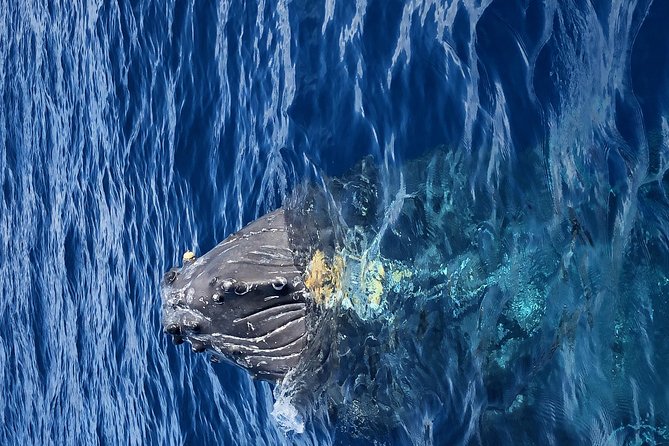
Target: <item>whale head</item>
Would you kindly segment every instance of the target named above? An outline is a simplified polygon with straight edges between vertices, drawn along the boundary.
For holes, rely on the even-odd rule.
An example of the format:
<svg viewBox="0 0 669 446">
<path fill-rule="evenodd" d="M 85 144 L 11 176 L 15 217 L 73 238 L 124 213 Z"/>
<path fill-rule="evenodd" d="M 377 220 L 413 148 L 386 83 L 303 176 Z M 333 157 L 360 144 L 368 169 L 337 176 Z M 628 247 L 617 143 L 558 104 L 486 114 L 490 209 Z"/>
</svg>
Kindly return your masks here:
<svg viewBox="0 0 669 446">
<path fill-rule="evenodd" d="M 247 369 L 258 379 L 278 380 L 296 365 L 307 341 L 308 302 L 300 268 L 296 266 L 290 244 L 284 210 L 279 209 L 255 221 L 229 237 L 197 260 L 189 253 L 185 256 L 183 268 L 173 268 L 164 275 L 162 286 L 162 321 L 165 332 L 171 335 L 176 344 L 189 341 L 194 352 L 209 351 Z"/>
</svg>

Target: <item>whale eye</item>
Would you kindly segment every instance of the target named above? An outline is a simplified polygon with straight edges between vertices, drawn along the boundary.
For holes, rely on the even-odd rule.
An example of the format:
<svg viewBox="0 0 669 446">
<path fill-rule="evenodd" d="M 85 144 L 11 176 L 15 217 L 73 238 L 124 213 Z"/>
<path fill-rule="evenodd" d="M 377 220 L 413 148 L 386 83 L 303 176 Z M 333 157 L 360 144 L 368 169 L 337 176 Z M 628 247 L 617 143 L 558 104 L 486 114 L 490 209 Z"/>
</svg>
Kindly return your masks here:
<svg viewBox="0 0 669 446">
<path fill-rule="evenodd" d="M 287 279 L 283 277 L 276 277 L 271 282 L 273 289 L 279 291 L 283 289 L 287 283 Z"/>
<path fill-rule="evenodd" d="M 249 287 L 247 283 L 245 282 L 240 282 L 235 288 L 235 294 L 239 295 L 243 295 L 247 293 L 249 291 Z"/>
<path fill-rule="evenodd" d="M 214 277 L 210 280 L 209 285 L 212 287 L 216 286 L 219 280 L 219 278 L 218 277 Z"/>
</svg>

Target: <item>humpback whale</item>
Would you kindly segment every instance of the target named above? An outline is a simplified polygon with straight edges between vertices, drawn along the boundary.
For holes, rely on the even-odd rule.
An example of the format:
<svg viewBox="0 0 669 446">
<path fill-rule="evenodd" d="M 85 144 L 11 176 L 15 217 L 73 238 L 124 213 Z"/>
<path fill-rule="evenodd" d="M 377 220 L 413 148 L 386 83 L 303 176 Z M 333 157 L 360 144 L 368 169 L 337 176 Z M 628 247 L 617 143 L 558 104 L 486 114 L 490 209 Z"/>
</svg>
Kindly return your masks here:
<svg viewBox="0 0 669 446">
<path fill-rule="evenodd" d="M 445 442 L 474 435 L 471 426 L 481 425 L 482 438 L 491 443 L 510 432 L 540 439 L 540 430 L 528 433 L 528 426 L 544 423 L 542 406 L 556 411 L 557 431 L 576 438 L 581 435 L 564 408 L 576 407 L 565 388 L 587 376 L 590 388 L 608 389 L 604 394 L 588 393 L 604 407 L 636 407 L 636 393 L 627 391 L 638 375 L 659 388 L 662 377 L 643 365 L 656 363 L 659 371 L 669 365 L 664 330 L 648 331 L 648 327 L 667 327 L 668 269 L 653 252 L 663 252 L 650 232 L 632 231 L 628 247 L 646 246 L 613 255 L 606 209 L 589 200 L 573 201 L 557 210 L 544 184 L 519 189 L 512 182 L 492 193 L 471 183 L 462 157 L 452 150 L 436 150 L 424 158 L 411 161 L 389 181 L 368 158 L 346 176 L 299 187 L 282 207 L 250 223 L 202 256 L 185 253 L 182 266 L 166 272 L 162 284 L 162 325 L 176 344 L 188 342 L 194 352 L 207 352 L 247 369 L 255 378 L 275 382 L 275 417 L 282 426 L 295 426 L 293 406 L 299 415 L 324 417 L 365 436 L 385 431 L 409 444 L 408 433 L 431 434 L 414 415 L 418 412 L 446 427 L 438 433 Z M 630 430 L 638 423 L 628 413 L 609 413 Z M 657 418 L 650 430 L 665 424 L 666 406 L 651 406 Z M 651 335 L 656 350 L 644 350 L 637 341 Z M 595 364 L 598 374 L 590 374 L 582 358 Z M 638 319 L 649 310 L 652 318 Z"/>
<path fill-rule="evenodd" d="M 573 200 L 557 210 L 546 185 L 519 188 L 512 182 L 492 192 L 471 182 L 464 159 L 456 151 L 436 150 L 427 156 L 410 162 L 390 180 L 367 158 L 348 175 L 297 188 L 282 207 L 250 223 L 203 255 L 185 254 L 182 267 L 170 269 L 162 281 L 162 325 L 176 344 L 188 342 L 194 352 L 208 352 L 248 370 L 255 378 L 276 382 L 275 398 L 308 412 L 327 408 L 327 419 L 340 419 L 363 435 L 369 429 L 389 432 L 415 422 L 415 409 L 441 419 L 444 426 L 461 426 L 448 434 L 466 436 L 472 423 L 461 417 L 463 406 L 486 426 L 510 425 L 524 433 L 527 423 L 511 423 L 535 414 L 541 421 L 541 404 L 553 404 L 581 355 L 597 362 L 601 375 L 588 375 L 594 384 L 608 383 L 623 406 L 636 397 L 626 393 L 634 373 L 657 379 L 643 368 L 646 355 L 663 367 L 669 363 L 667 349 L 645 351 L 637 346 L 652 324 L 666 324 L 667 266 L 656 262 L 659 243 L 650 232 L 632 230 L 628 247 L 639 247 L 613 255 L 607 213 L 597 202 Z M 653 332 L 653 345 L 666 346 L 664 331 Z M 655 319 L 640 326 L 639 317 L 650 307 Z M 570 417 L 564 417 L 563 429 L 570 431 Z"/>
<path fill-rule="evenodd" d="M 402 181 L 395 194 L 383 202 L 378 167 L 367 157 L 347 176 L 327 179 L 323 188 L 308 186 L 297 191 L 284 206 L 252 222 L 203 255 L 185 254 L 182 268 L 173 268 L 165 274 L 162 284 L 162 321 L 164 328 L 176 344 L 189 342 L 194 352 L 207 352 L 247 369 L 255 378 L 278 381 L 298 365 L 318 327 L 322 314 L 333 308 L 354 314 L 357 319 L 370 320 L 388 313 L 388 302 L 419 293 L 425 296 L 447 293 L 453 300 L 443 303 L 455 320 L 471 314 L 483 298 L 487 285 L 483 279 L 493 271 L 488 266 L 500 258 L 490 241 L 490 231 L 466 229 L 486 206 L 472 207 L 464 199 L 467 186 L 462 176 L 455 172 L 462 167 L 460 158 L 452 152 L 437 150 L 431 155 L 415 161 L 403 172 Z M 472 238 L 485 260 L 464 259 L 465 253 L 472 248 Z M 420 331 L 425 333 L 428 317 L 422 317 Z M 354 343 L 356 334 L 348 334 L 345 338 Z M 327 346 L 319 345 L 315 350 L 327 350 Z"/>
</svg>

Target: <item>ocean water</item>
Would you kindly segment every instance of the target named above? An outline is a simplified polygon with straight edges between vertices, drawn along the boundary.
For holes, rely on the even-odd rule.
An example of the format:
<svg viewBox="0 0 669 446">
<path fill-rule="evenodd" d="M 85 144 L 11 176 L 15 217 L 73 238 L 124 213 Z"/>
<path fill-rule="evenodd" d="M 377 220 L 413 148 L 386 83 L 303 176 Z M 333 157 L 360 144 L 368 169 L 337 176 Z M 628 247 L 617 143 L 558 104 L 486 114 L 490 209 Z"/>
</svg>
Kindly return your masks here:
<svg viewBox="0 0 669 446">
<path fill-rule="evenodd" d="M 490 0 L 222 1 L 47 2 L 0 0 L 0 445 L 65 444 L 251 444 L 526 444 L 669 445 L 669 75 L 669 4 L 663 1 Z M 179 262 L 185 249 L 204 252 L 251 220 L 287 202 L 298 186 L 348 174 L 365 157 L 378 171 L 378 227 L 400 226 L 395 207 L 417 175 L 452 198 L 443 213 L 434 208 L 425 240 L 448 234 L 432 247 L 414 243 L 415 289 L 390 293 L 382 318 L 362 317 L 368 325 L 332 324 L 324 335 L 342 356 L 336 373 L 310 375 L 306 365 L 279 386 L 252 380 L 245 371 L 172 344 L 161 328 L 159 285 L 164 272 Z M 306 389 L 320 398 L 301 398 Z"/>
</svg>

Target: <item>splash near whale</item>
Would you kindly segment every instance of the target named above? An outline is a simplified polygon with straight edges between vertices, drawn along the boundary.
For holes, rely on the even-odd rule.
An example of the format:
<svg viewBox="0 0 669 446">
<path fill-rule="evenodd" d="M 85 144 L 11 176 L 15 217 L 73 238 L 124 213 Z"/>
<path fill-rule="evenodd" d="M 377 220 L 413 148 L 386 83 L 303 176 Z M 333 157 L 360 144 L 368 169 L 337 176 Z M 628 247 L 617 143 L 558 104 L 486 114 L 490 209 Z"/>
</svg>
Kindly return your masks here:
<svg viewBox="0 0 669 446">
<path fill-rule="evenodd" d="M 208 351 L 246 369 L 257 378 L 275 381 L 275 418 L 288 429 L 299 430 L 309 419 L 323 418 L 363 437 L 385 432 L 389 437 L 415 443 L 421 438 L 441 442 L 486 442 L 503 435 L 535 441 L 541 434 L 531 429 L 533 418 L 545 420 L 546 410 L 564 442 L 583 437 L 590 428 L 577 422 L 580 411 L 587 411 L 586 396 L 606 408 L 607 422 L 619 424 L 618 439 L 643 431 L 650 438 L 665 439 L 667 404 L 635 401 L 633 382 L 662 389 L 662 373 L 669 361 L 661 330 L 649 331 L 642 320 L 653 315 L 656 326 L 669 322 L 666 310 L 669 285 L 666 264 L 648 257 L 658 242 L 650 232 L 634 231 L 631 242 L 646 245 L 648 252 L 630 248 L 620 257 L 611 254 L 611 235 L 601 228 L 605 212 L 587 201 L 558 210 L 550 200 L 519 203 L 488 195 L 466 181 L 466 164 L 457 151 L 440 148 L 423 158 L 406 163 L 389 194 L 380 188 L 378 167 L 368 158 L 346 177 L 329 179 L 321 187 L 304 186 L 283 206 L 246 226 L 201 257 L 185 259 L 183 267 L 166 273 L 162 290 L 164 327 L 177 343 L 188 341 L 195 352 Z M 576 352 L 585 347 L 599 362 L 600 376 L 583 375 Z M 645 427 L 632 426 L 632 413 L 644 407 L 649 415 Z M 640 349 L 635 341 L 640 336 L 651 337 L 655 350 Z M 416 413 L 423 413 L 423 424 L 416 424 Z M 558 401 L 551 395 L 562 392 L 565 397 Z"/>
</svg>

